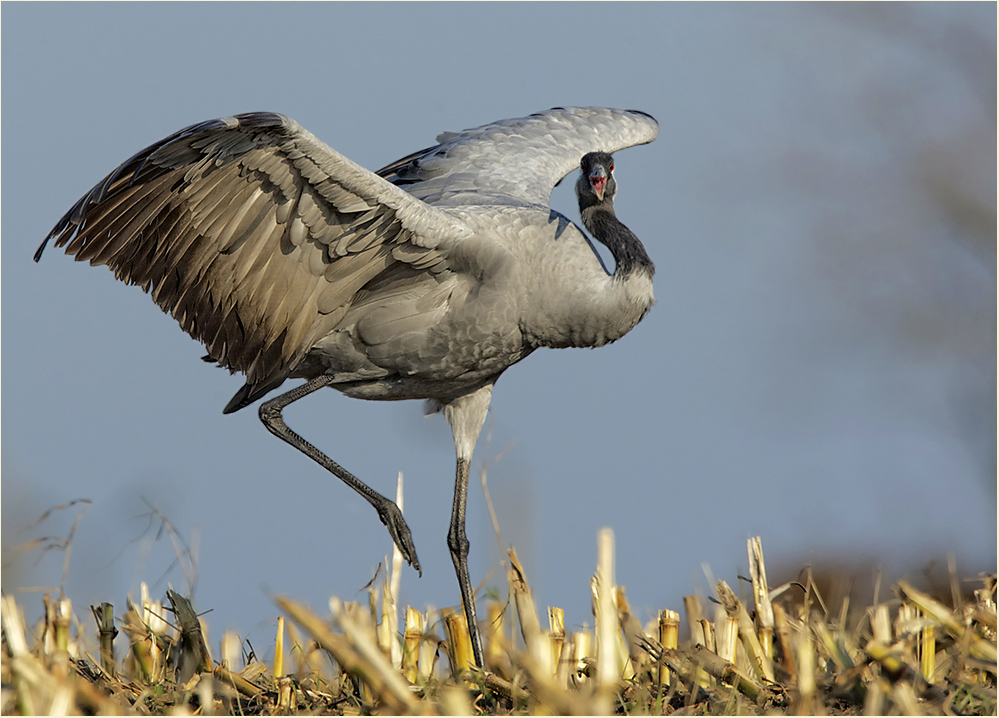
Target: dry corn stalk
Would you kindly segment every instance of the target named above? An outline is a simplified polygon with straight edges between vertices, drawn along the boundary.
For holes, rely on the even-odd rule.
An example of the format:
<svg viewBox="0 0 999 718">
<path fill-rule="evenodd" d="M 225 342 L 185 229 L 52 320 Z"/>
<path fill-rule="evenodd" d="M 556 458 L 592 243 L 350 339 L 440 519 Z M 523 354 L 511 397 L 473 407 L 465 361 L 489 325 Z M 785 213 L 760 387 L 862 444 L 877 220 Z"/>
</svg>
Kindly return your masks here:
<svg viewBox="0 0 999 718">
<path fill-rule="evenodd" d="M 365 682 L 374 697 L 378 698 L 390 712 L 411 714 L 419 710 L 416 701 L 402 677 L 390 664 L 370 635 L 368 628 L 360 625 L 356 616 L 349 615 L 340 601 L 334 598 L 330 602 L 335 618 L 345 633 L 337 635 L 318 617 L 304 606 L 280 596 L 276 601 L 283 611 L 299 624 L 325 650 L 336 660 L 342 670 Z"/>
<path fill-rule="evenodd" d="M 839 672 L 844 672 L 854 668 L 855 664 L 850 652 L 843 643 L 845 636 L 844 632 L 837 630 L 835 636 L 823 622 L 817 620 L 813 622 L 813 631 L 818 640 L 818 646 L 825 649 L 825 654 L 833 660 Z"/>
<path fill-rule="evenodd" d="M 526 575 L 514 549 L 508 551 L 509 562 L 507 570 L 508 585 L 515 604 L 523 638 L 529 654 L 537 670 L 548 676 L 554 676 L 555 668 L 552 658 L 550 637 L 542 631 L 532 594 Z"/>
<path fill-rule="evenodd" d="M 737 647 L 739 636 L 739 620 L 729 615 L 723 606 L 717 605 L 715 613 L 714 636 L 715 652 L 723 659 L 735 665 L 737 658 Z"/>
<path fill-rule="evenodd" d="M 418 673 L 420 682 L 424 683 L 428 681 L 435 673 L 439 657 L 439 641 L 436 639 L 430 640 L 425 636 L 420 640 L 418 662 Z M 434 614 L 433 609 L 429 609 L 424 615 L 424 625 L 429 626 L 433 624 L 431 618 Z"/>
<path fill-rule="evenodd" d="M 455 608 L 440 611 L 444 618 L 445 629 L 448 639 L 449 654 L 454 674 L 458 675 L 475 666 L 474 659 L 467 621 L 463 610 Z"/>
<path fill-rule="evenodd" d="M 232 671 L 221 665 L 215 667 L 211 673 L 216 679 L 226 685 L 230 686 L 243 695 L 252 698 L 262 694 L 264 689 L 252 683 L 240 674 Z"/>
<path fill-rule="evenodd" d="M 704 640 L 703 626 L 700 622 L 704 617 L 700 599 L 697 595 L 688 595 L 683 598 L 684 606 L 691 638 L 692 645 L 705 645 Z"/>
<path fill-rule="evenodd" d="M 366 611 L 359 602 L 342 602 L 334 598 L 330 599 L 330 610 L 356 649 L 363 646 L 360 651 L 363 654 L 372 647 L 381 653 L 377 638 L 377 609 L 378 587 L 371 585 L 368 593 L 369 603 Z M 372 706 L 375 696 L 366 678 L 356 674 L 352 674 L 362 702 L 366 706 Z"/>
<path fill-rule="evenodd" d="M 618 656 L 617 642 L 619 633 L 619 623 L 614 598 L 614 538 L 612 529 L 605 528 L 598 531 L 598 551 L 597 570 L 591 582 L 594 596 L 595 629 L 596 641 L 596 676 L 598 690 L 609 690 L 615 685 L 620 674 Z"/>
<path fill-rule="evenodd" d="M 55 606 L 52 600 L 51 594 L 46 593 L 42 595 L 43 607 L 42 650 L 44 656 L 51 656 L 55 650 Z"/>
<path fill-rule="evenodd" d="M 703 611 L 699 597 L 695 595 L 688 595 L 683 598 L 684 606 L 691 637 L 691 643 L 694 647 L 698 645 L 707 646 L 707 637 L 705 633 L 705 627 Z M 707 687 L 711 682 L 706 672 L 698 667 L 696 674 L 696 682 L 702 688 Z"/>
<path fill-rule="evenodd" d="M 22 715 L 31 715 L 36 713 L 34 702 L 31 695 L 26 686 L 27 682 L 25 674 L 36 673 L 41 669 L 34 657 L 30 655 L 25 634 L 25 629 L 23 616 L 13 597 L 4 595 L 0 600 L 3 608 L 0 612 L 3 628 L 3 636 L 8 649 L 12 655 L 13 663 L 11 670 L 14 687 L 18 697 L 19 708 Z"/>
<path fill-rule="evenodd" d="M 889 609 L 887 604 L 880 604 L 875 607 L 871 620 L 872 635 L 874 640 L 886 645 L 891 643 L 891 626 L 890 622 Z"/>
<path fill-rule="evenodd" d="M 935 628 L 934 624 L 930 622 L 926 622 L 923 626 L 920 633 L 920 661 L 922 676 L 928 682 L 932 683 L 934 678 L 935 668 L 936 640 L 935 642 Z"/>
<path fill-rule="evenodd" d="M 898 608 L 893 626 L 896 639 L 901 640 L 916 633 L 918 629 L 918 609 L 913 605 L 906 602 L 899 606 Z"/>
<path fill-rule="evenodd" d="M 280 712 L 288 712 L 291 708 L 294 683 L 292 679 L 287 676 L 277 678 L 278 692 L 277 707 Z"/>
<path fill-rule="evenodd" d="M 140 586 L 140 596 L 141 604 L 137 606 L 128 598 L 123 630 L 128 634 L 130 640 L 132 673 L 137 675 L 147 682 L 157 682 L 163 678 L 164 668 L 161 652 L 161 642 L 167 641 L 169 625 L 163 617 L 165 612 L 160 602 L 151 600 L 147 585 L 144 581 Z"/>
<path fill-rule="evenodd" d="M 929 616 L 946 630 L 955 639 L 960 640 L 964 637 L 967 631 L 974 631 L 970 628 L 966 628 L 954 615 L 952 611 L 923 592 L 919 591 L 903 580 L 898 582 L 898 586 L 900 593 L 922 611 L 925 615 Z M 997 653 L 996 644 L 972 633 L 969 637 L 969 648 L 971 655 L 994 665 L 997 661 Z"/>
<path fill-rule="evenodd" d="M 756 612 L 756 627 L 763 652 L 769 662 L 773 660 L 772 645 L 774 626 L 773 606 L 770 599 L 763 554 L 761 537 L 757 536 L 748 540 L 748 550 L 750 574 L 753 589 L 754 601 Z"/>
<path fill-rule="evenodd" d="M 592 661 L 593 653 L 593 634 L 588 631 L 579 631 L 572 634 L 572 643 L 573 647 L 572 660 L 572 670 L 571 675 L 578 685 L 582 685 L 586 683 L 588 679 L 588 661 Z"/>
<path fill-rule="evenodd" d="M 292 654 L 295 658 L 295 668 L 296 676 L 301 679 L 310 674 L 319 676 L 328 664 L 323 656 L 323 652 L 314 641 L 305 639 L 295 624 L 290 622 L 285 624 L 289 637 L 289 642 Z"/>
<path fill-rule="evenodd" d="M 113 642 L 118 633 L 114 623 L 114 612 L 113 605 L 107 602 L 102 602 L 99 607 L 90 606 L 98 626 L 101 665 L 103 670 L 113 678 L 116 674 L 116 664 L 114 656 L 114 647 Z"/>
<path fill-rule="evenodd" d="M 241 640 L 236 632 L 226 631 L 222 636 L 220 640 L 220 659 L 221 665 L 230 670 L 238 670 L 237 666 L 239 662 L 241 645 Z"/>
<path fill-rule="evenodd" d="M 393 666 L 401 669 L 403 661 L 403 648 L 398 639 L 399 629 L 399 621 L 397 601 L 399 594 L 403 561 L 401 552 L 393 541 L 392 548 L 392 560 L 390 564 L 386 557 L 387 570 L 384 582 L 382 606 L 382 620 L 379 626 L 379 644 L 389 657 Z M 403 487 L 403 474 L 400 470 L 397 479 L 396 504 L 401 512 L 404 506 Z"/>
<path fill-rule="evenodd" d="M 72 614 L 71 602 L 65 598 L 54 601 L 46 600 L 47 617 L 50 613 L 50 622 L 53 649 L 48 653 L 48 668 L 57 679 L 66 679 L 70 671 L 69 659 L 70 639 L 70 626 Z M 60 694 L 53 701 L 61 700 L 65 697 Z"/>
<path fill-rule="evenodd" d="M 70 644 L 69 639 L 69 630 L 71 621 L 72 613 L 71 603 L 69 599 L 64 598 L 55 602 L 54 623 L 55 647 L 57 651 L 68 652 Z"/>
<path fill-rule="evenodd" d="M 971 610 L 971 619 L 980 625 L 985 638 L 995 641 L 997 629 L 997 604 L 992 598 L 996 591 L 996 574 L 984 578 L 985 586 L 974 591 L 975 605 L 967 607 Z"/>
<path fill-rule="evenodd" d="M 574 646 L 571 640 L 565 640 L 562 644 L 560 653 L 556 669 L 555 680 L 556 685 L 562 689 L 568 689 L 570 682 L 570 672 L 574 664 L 573 661 Z"/>
<path fill-rule="evenodd" d="M 814 650 L 810 634 L 803 630 L 795 631 L 793 641 L 798 671 L 797 689 L 793 707 L 795 714 L 800 715 L 812 715 L 815 711 L 816 667 Z"/>
<path fill-rule="evenodd" d="M 273 673 L 275 678 L 279 679 L 284 676 L 284 615 L 279 615 L 277 621 L 277 628 L 275 644 L 275 649 Z"/>
<path fill-rule="evenodd" d="M 177 683 L 185 683 L 198 672 L 212 672 L 212 662 L 205 639 L 202 625 L 189 600 L 168 588 L 167 595 L 180 629 L 179 646 L 180 654 Z"/>
<path fill-rule="evenodd" d="M 794 653 L 791 638 L 791 631 L 786 613 L 781 605 L 775 604 L 773 607 L 776 633 L 781 649 L 781 655 L 784 669 L 792 680 L 795 680 L 797 676 L 797 669 L 794 658 Z"/>
<path fill-rule="evenodd" d="M 752 677 L 738 670 L 736 666 L 703 647 L 694 647 L 689 654 L 693 661 L 717 679 L 734 686 L 742 693 L 754 701 L 762 703 L 771 697 L 766 687 Z"/>
<path fill-rule="evenodd" d="M 664 649 L 670 649 L 675 650 L 678 646 L 679 613 L 668 609 L 664 609 L 659 612 L 659 642 Z M 660 685 L 669 686 L 671 679 L 669 668 L 664 664 L 660 664 L 658 668 L 658 680 Z"/>
<path fill-rule="evenodd" d="M 562 650 L 566 636 L 564 621 L 564 612 L 562 608 L 548 606 L 549 628 L 549 635 L 552 659 L 552 665 L 557 673 Z"/>
<path fill-rule="evenodd" d="M 377 642 L 380 648 L 394 666 L 401 667 L 401 654 L 398 649 L 398 642 L 395 638 L 398 634 L 398 618 L 396 602 L 392 593 L 388 570 L 383 579 L 383 585 L 381 595 L 381 620 L 379 621 L 376 612 L 373 616 L 376 627 Z M 388 560 L 386 556 L 384 564 L 388 565 Z"/>
<path fill-rule="evenodd" d="M 419 664 L 420 646 L 424 631 L 424 623 L 422 613 L 410 607 L 406 607 L 406 614 L 404 640 L 404 650 L 402 662 L 403 675 L 412 683 L 416 683 L 419 675 Z"/>
<path fill-rule="evenodd" d="M 616 585 L 614 595 L 619 623 L 618 640 L 618 665 L 622 667 L 618 675 L 626 680 L 633 680 L 637 668 L 641 666 L 643 661 L 648 660 L 648 654 L 643 648 L 648 637 L 641 623 L 631 614 L 624 587 Z"/>
<path fill-rule="evenodd" d="M 726 582 L 718 580 L 716 588 L 719 599 L 729 615 L 737 619 L 740 635 L 751 665 L 759 677 L 771 682 L 775 681 L 771 659 L 764 652 L 751 620 L 744 606 Z"/>
<path fill-rule="evenodd" d="M 509 642 L 506 637 L 505 620 L 505 606 L 496 601 L 490 601 L 487 605 L 487 623 L 485 633 L 484 658 L 489 669 L 508 679 L 512 677 L 508 653 L 511 649 Z"/>
<path fill-rule="evenodd" d="M 715 628 L 714 624 L 704 617 L 700 622 L 703 636 L 703 645 L 708 651 L 717 652 L 717 641 L 715 633 Z"/>
</svg>

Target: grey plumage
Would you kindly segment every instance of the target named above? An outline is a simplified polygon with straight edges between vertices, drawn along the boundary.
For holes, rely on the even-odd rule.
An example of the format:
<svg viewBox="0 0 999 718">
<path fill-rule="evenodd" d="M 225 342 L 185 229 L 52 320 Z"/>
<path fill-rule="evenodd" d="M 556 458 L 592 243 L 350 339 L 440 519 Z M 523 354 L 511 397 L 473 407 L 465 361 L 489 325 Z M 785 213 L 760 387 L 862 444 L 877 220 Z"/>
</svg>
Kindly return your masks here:
<svg viewBox="0 0 999 718">
<path fill-rule="evenodd" d="M 656 139 L 657 123 L 646 113 L 598 108 L 558 108 L 438 137 L 438 145 L 405 157 L 373 174 L 342 156 L 285 116 L 254 112 L 190 126 L 134 155 L 98 184 L 60 220 L 35 254 L 36 261 L 50 240 L 78 260 L 107 265 L 118 279 L 140 286 L 193 337 L 206 345 L 209 359 L 246 376 L 246 383 L 224 409 L 228 413 L 245 407 L 294 377 L 308 382 L 261 405 L 260 415 L 269 430 L 322 464 L 373 504 L 409 563 L 420 567 L 407 525 L 394 503 L 369 488 L 285 426 L 280 411 L 288 404 L 324 386 L 365 399 L 425 399 L 442 408 L 454 432 L 457 459 L 455 504 L 448 538 L 473 636 L 476 660 L 482 662 L 467 567 L 464 516 L 470 459 L 496 379 L 508 367 L 542 346 L 599 346 L 624 336 L 652 305 L 652 264 L 640 242 L 613 214 L 614 184 L 610 152 Z M 585 227 L 610 248 L 618 265 L 610 275 L 578 227 L 548 207 L 552 187 L 581 162 L 584 170 L 577 187 Z"/>
</svg>

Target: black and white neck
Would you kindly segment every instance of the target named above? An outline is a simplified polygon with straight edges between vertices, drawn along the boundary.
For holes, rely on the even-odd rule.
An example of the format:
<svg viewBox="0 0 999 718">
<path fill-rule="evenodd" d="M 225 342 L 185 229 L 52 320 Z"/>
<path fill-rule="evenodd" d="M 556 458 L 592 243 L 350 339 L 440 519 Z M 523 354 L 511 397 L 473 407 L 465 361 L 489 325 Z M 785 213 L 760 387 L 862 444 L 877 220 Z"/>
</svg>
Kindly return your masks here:
<svg viewBox="0 0 999 718">
<path fill-rule="evenodd" d="M 581 161 L 581 174 L 576 186 L 576 190 L 582 222 L 595 239 L 607 246 L 615 261 L 614 277 L 624 279 L 636 272 L 646 273 L 650 278 L 654 273 L 654 265 L 640 240 L 616 217 L 613 202 L 617 187 L 613 173 L 614 165 L 611 154 L 599 152 L 585 154 Z"/>
</svg>

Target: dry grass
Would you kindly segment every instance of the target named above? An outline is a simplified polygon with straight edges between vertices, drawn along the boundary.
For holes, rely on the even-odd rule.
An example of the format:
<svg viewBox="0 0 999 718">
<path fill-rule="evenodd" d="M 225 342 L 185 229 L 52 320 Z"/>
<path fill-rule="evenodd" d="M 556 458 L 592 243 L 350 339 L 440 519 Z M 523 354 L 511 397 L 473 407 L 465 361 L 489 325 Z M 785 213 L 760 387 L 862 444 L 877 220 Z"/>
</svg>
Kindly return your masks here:
<svg viewBox="0 0 999 718">
<path fill-rule="evenodd" d="M 4 714 L 440 714 L 950 714 L 996 714 L 996 575 L 979 577 L 974 592 L 953 591 L 949 606 L 901 580 L 890 600 L 864 607 L 828 605 L 809 570 L 797 581 L 769 588 L 759 538 L 748 542 L 749 578 L 739 586 L 744 597 L 719 580 L 711 604 L 693 595 L 685 599 L 683 613 L 667 610 L 645 627 L 630 612 L 623 588 L 614 584 L 612 534 L 601 533 L 598 567 L 592 583 L 595 632 L 566 632 L 560 609 L 548 608 L 548 628 L 543 628 L 523 569 L 511 549 L 507 569 L 509 595 L 506 603 L 486 602 L 483 632 L 488 670 L 474 669 L 462 612 L 425 613 L 407 607 L 400 615 L 391 578 L 371 588 L 368 606 L 333 599 L 322 613 L 282 597 L 272 666 L 240 655 L 241 640 L 229 633 L 221 638 L 219 656 L 211 656 L 204 626 L 186 598 L 168 590 L 168 608 L 143 593 L 140 605 L 128 603 L 124 616 L 116 618 L 110 603 L 92 607 L 93 621 L 76 622 L 69 599 L 45 599 L 45 617 L 30 631 L 14 598 L 3 597 L 2 710 Z M 678 624 L 685 623 L 691 638 L 678 642 Z"/>
</svg>

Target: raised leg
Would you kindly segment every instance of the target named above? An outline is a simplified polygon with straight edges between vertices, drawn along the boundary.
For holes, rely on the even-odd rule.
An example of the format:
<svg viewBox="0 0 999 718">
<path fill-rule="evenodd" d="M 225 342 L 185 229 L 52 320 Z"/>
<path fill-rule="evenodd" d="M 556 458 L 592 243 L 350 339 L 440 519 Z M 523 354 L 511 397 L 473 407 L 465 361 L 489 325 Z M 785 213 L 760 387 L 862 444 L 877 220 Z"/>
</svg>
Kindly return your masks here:
<svg viewBox="0 0 999 718">
<path fill-rule="evenodd" d="M 488 409 L 492 388 L 491 384 L 445 405 L 444 410 L 453 432 L 457 459 L 454 501 L 447 541 L 455 568 L 472 645 L 475 662 L 480 668 L 484 668 L 483 654 L 477 622 L 475 596 L 469 576 L 467 561 L 469 546 L 465 530 L 469 476 L 472 453 Z"/>
<path fill-rule="evenodd" d="M 286 426 L 282 416 L 283 409 L 289 404 L 333 383 L 332 376 L 322 375 L 260 405 L 259 417 L 269 431 L 306 455 L 335 475 L 364 498 L 373 506 L 406 560 L 421 574 L 420 566 L 409 529 L 397 505 L 368 486 Z"/>
</svg>

